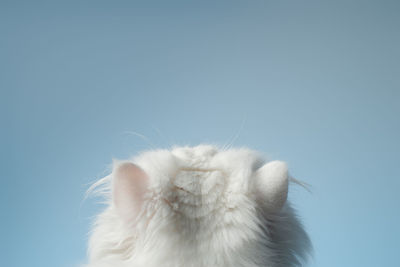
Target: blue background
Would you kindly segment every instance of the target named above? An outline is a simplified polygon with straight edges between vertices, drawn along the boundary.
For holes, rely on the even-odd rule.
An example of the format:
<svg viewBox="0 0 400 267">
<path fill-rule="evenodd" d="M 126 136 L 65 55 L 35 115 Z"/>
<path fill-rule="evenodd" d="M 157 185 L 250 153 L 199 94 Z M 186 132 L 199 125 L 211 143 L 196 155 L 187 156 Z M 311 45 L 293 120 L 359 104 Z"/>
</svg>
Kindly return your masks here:
<svg viewBox="0 0 400 267">
<path fill-rule="evenodd" d="M 0 193 L 2 266 L 68 267 L 85 261 L 87 234 L 93 216 L 102 208 L 95 199 L 83 200 L 89 184 L 104 175 L 112 158 L 126 158 L 144 149 L 210 142 L 221 145 L 232 142 L 234 146 L 247 146 L 263 152 L 271 158 L 287 161 L 294 176 L 312 185 L 312 194 L 298 187 L 291 188 L 290 197 L 298 209 L 314 243 L 315 257 L 310 266 L 336 267 L 355 266 L 397 266 L 400 235 L 399 195 L 400 107 L 400 1 L 260 1 L 165 1 L 8 1 L 1 1 L 0 8 L 1 167 L 2 171 Z M 132 131 L 147 136 L 142 139 Z"/>
</svg>

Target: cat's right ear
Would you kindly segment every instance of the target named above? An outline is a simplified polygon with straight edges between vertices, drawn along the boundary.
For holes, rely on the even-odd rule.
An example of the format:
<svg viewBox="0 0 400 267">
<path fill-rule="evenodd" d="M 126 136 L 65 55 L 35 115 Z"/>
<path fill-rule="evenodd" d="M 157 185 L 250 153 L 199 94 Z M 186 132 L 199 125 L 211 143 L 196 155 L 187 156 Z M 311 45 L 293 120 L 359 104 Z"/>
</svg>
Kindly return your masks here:
<svg viewBox="0 0 400 267">
<path fill-rule="evenodd" d="M 289 179 L 288 170 L 286 163 L 279 161 L 271 161 L 262 166 L 261 168 L 256 171 L 256 188 L 258 195 L 259 193 L 260 198 L 264 200 L 265 207 L 271 212 L 276 212 L 280 210 L 286 202 L 288 193 L 288 183 Z"/>
<path fill-rule="evenodd" d="M 113 203 L 119 216 L 121 216 L 125 221 L 130 222 L 136 218 L 142 208 L 145 194 L 148 186 L 148 175 L 138 166 L 130 162 L 114 162 L 114 167 L 112 175 L 112 197 Z"/>
</svg>

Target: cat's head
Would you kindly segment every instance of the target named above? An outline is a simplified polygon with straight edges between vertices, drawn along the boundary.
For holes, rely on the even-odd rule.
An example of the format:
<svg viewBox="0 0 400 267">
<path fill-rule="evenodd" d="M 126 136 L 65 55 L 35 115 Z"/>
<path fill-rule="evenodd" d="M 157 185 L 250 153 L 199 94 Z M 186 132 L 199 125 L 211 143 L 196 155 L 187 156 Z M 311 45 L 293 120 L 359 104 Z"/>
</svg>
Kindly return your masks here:
<svg viewBox="0 0 400 267">
<path fill-rule="evenodd" d="M 185 221 L 200 221 L 206 218 L 217 217 L 219 221 L 223 221 L 227 213 L 235 212 L 247 203 L 256 200 L 263 201 L 263 207 L 272 213 L 279 211 L 286 201 L 288 190 L 288 170 L 285 162 L 275 161 L 264 164 L 256 153 L 247 149 L 233 149 L 219 152 L 214 146 L 203 145 L 195 147 L 179 147 L 170 151 L 166 150 L 151 151 L 143 154 L 132 161 L 116 162 L 112 176 L 113 204 L 122 219 L 132 223 L 139 216 L 141 211 L 154 212 L 146 209 L 156 208 L 169 210 L 171 214 Z M 158 201 L 157 205 L 146 203 Z"/>
<path fill-rule="evenodd" d="M 305 255 L 306 248 L 299 248 L 300 242 L 309 247 L 308 238 L 287 202 L 289 179 L 287 165 L 280 161 L 265 162 L 257 153 L 248 149 L 238 149 L 220 150 L 213 146 L 202 145 L 194 147 L 179 147 L 168 150 L 148 151 L 129 161 L 115 161 L 110 181 L 111 189 L 110 206 L 98 222 L 98 226 L 114 223 L 114 229 L 111 225 L 106 226 L 114 230 L 121 240 L 113 236 L 108 242 L 114 242 L 116 247 L 122 244 L 120 251 L 125 259 L 135 262 L 146 261 L 163 262 L 167 267 L 168 257 L 179 258 L 186 262 L 195 257 L 208 257 L 201 260 L 203 264 L 193 265 L 188 264 L 183 266 L 256 266 L 270 262 L 272 266 L 291 266 L 289 262 L 295 263 Z M 243 265 L 251 261 L 254 265 Z"/>
</svg>

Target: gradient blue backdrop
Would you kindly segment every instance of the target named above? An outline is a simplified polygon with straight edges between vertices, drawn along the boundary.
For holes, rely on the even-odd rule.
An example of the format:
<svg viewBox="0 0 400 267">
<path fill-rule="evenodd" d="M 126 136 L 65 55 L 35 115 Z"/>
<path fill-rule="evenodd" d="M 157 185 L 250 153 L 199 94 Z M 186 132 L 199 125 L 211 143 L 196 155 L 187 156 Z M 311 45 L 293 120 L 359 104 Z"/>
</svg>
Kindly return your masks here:
<svg viewBox="0 0 400 267">
<path fill-rule="evenodd" d="M 92 216 L 102 208 L 94 199 L 83 200 L 88 184 L 103 175 L 112 157 L 125 158 L 141 150 L 156 147 L 168 147 L 173 144 L 196 144 L 204 142 L 224 144 L 233 140 L 235 146 L 245 145 L 263 152 L 273 158 L 287 161 L 294 176 L 312 185 L 312 194 L 300 188 L 291 189 L 291 199 L 299 210 L 315 246 L 315 259 L 309 266 L 338 267 L 398 266 L 400 231 L 399 199 L 400 73 L 400 1 L 260 1 L 165 1 L 0 1 L 1 153 L 1 265 L 9 267 L 70 267 L 85 260 L 87 234 Z M 145 135 L 149 141 L 134 135 L 131 131 Z"/>
</svg>

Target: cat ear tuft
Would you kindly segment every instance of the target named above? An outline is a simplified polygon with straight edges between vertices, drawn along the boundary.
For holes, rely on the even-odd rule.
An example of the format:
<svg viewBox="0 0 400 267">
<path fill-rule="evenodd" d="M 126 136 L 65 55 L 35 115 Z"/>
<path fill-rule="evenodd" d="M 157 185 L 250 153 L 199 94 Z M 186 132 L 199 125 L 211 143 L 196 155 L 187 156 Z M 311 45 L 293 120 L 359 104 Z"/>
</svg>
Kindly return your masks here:
<svg viewBox="0 0 400 267">
<path fill-rule="evenodd" d="M 256 190 L 260 197 L 264 202 L 268 211 L 272 212 L 276 212 L 280 210 L 286 202 L 288 193 L 288 169 L 287 164 L 281 161 L 272 161 L 267 163 L 260 168 L 256 172 Z"/>
<path fill-rule="evenodd" d="M 113 203 L 119 215 L 125 220 L 129 222 L 135 219 L 142 207 L 144 195 L 146 192 L 148 184 L 148 176 L 140 167 L 130 162 L 114 162 L 114 167 L 112 175 L 112 197 Z"/>
</svg>

